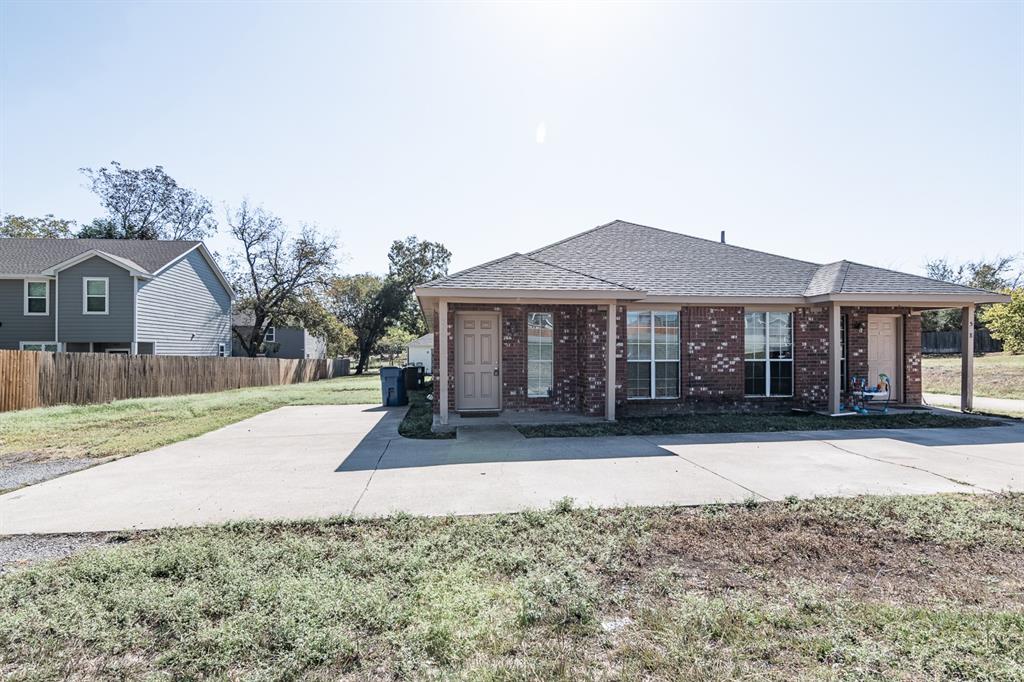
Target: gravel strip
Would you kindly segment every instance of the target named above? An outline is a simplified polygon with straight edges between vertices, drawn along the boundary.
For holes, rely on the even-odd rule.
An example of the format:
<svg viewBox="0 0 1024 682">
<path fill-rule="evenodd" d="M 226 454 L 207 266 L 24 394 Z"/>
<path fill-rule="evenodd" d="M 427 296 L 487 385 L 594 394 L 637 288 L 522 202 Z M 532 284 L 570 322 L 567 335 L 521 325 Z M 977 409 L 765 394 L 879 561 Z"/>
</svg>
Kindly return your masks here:
<svg viewBox="0 0 1024 682">
<path fill-rule="evenodd" d="M 67 557 L 86 548 L 101 546 L 108 543 L 109 533 L 45 535 L 21 535 L 0 537 L 0 575 L 7 574 L 41 561 Z"/>
<path fill-rule="evenodd" d="M 105 460 L 86 458 L 84 459 L 69 459 L 29 462 L 3 462 L 0 466 L 0 490 L 12 489 L 45 481 L 58 476 L 90 467 Z"/>
</svg>

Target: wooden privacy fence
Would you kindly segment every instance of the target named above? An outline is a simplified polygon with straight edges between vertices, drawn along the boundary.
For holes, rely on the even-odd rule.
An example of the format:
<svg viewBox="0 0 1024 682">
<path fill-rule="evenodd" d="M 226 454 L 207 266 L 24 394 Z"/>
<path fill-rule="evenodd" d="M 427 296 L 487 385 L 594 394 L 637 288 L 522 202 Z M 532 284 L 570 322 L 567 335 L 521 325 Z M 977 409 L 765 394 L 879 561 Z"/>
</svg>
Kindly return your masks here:
<svg viewBox="0 0 1024 682">
<path fill-rule="evenodd" d="M 939 332 L 922 332 L 922 353 L 927 354 L 959 354 L 961 350 L 961 336 L 960 331 L 943 331 Z M 993 338 L 987 329 L 978 328 L 975 330 L 974 349 L 975 353 L 1001 352 L 1002 348 L 1002 341 Z"/>
<path fill-rule="evenodd" d="M 213 392 L 239 388 L 303 383 L 348 374 L 349 359 L 296 359 L 130 355 L 90 353 L 58 353 L 0 350 L 0 412 L 63 404 L 92 404 L 124 399 Z"/>
</svg>

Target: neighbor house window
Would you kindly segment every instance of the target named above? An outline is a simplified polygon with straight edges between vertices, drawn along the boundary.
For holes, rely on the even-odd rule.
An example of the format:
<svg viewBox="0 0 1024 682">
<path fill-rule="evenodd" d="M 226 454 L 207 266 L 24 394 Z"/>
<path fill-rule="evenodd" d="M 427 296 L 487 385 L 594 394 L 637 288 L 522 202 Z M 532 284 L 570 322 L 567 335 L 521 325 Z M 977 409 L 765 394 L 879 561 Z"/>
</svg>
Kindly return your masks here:
<svg viewBox="0 0 1024 682">
<path fill-rule="evenodd" d="M 550 397 L 553 385 L 553 313 L 529 313 L 527 329 L 528 371 L 528 397 Z"/>
<path fill-rule="evenodd" d="M 19 346 L 20 350 L 31 351 L 59 352 L 60 344 L 53 342 L 20 342 Z"/>
<path fill-rule="evenodd" d="M 747 312 L 745 316 L 745 394 L 749 396 L 791 396 L 793 391 L 793 361 L 792 314 L 776 312 Z"/>
<path fill-rule="evenodd" d="M 218 356 L 222 357 L 226 357 L 227 355 L 226 348 L 226 344 L 224 343 L 219 343 L 218 346 Z"/>
<path fill-rule="evenodd" d="M 24 315 L 48 315 L 49 285 L 49 281 L 44 280 L 42 281 L 25 281 L 25 298 Z"/>
<path fill-rule="evenodd" d="M 650 398 L 676 398 L 679 394 L 679 368 L 680 348 L 678 312 L 639 311 L 627 311 L 627 397 L 635 399 Z"/>
<path fill-rule="evenodd" d="M 264 339 L 265 342 L 276 342 L 276 328 L 272 326 L 267 328 Z"/>
<path fill-rule="evenodd" d="M 83 280 L 83 314 L 106 314 L 109 312 L 108 307 L 108 299 L 109 283 L 108 278 L 97 278 L 85 277 Z"/>
</svg>

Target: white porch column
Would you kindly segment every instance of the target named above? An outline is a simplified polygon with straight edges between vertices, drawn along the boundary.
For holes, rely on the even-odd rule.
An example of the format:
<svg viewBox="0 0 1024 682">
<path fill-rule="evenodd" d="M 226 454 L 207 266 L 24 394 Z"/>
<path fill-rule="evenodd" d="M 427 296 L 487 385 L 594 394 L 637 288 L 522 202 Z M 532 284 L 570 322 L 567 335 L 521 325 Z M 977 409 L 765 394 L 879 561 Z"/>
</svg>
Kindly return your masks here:
<svg viewBox="0 0 1024 682">
<path fill-rule="evenodd" d="M 449 378 L 448 355 L 448 300 L 441 298 L 438 303 L 439 307 L 439 323 L 435 333 L 439 334 L 439 376 L 440 384 L 438 395 L 440 402 L 440 420 L 442 425 L 447 425 L 449 417 L 448 404 Z"/>
<path fill-rule="evenodd" d="M 832 415 L 838 412 L 841 399 L 841 307 L 839 303 L 833 301 L 830 306 L 829 325 L 829 411 Z"/>
<path fill-rule="evenodd" d="M 974 305 L 962 307 L 961 340 L 961 358 L 962 362 L 961 375 L 961 410 L 965 412 L 971 411 L 973 407 L 973 394 L 974 322 Z"/>
<path fill-rule="evenodd" d="M 617 333 L 616 316 L 616 304 L 608 304 L 607 335 L 607 343 L 606 358 L 607 362 L 606 381 L 606 420 L 615 422 L 615 394 Z"/>
</svg>

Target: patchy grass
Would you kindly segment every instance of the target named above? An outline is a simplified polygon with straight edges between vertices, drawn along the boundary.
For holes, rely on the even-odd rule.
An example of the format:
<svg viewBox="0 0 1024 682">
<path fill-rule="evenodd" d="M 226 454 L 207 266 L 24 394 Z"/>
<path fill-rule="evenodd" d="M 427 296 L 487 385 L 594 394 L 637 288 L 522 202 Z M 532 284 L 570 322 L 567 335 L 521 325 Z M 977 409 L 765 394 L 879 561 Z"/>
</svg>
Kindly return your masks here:
<svg viewBox="0 0 1024 682">
<path fill-rule="evenodd" d="M 0 670 L 9 678 L 139 679 L 412 679 L 565 680 L 594 679 L 1020 679 L 1024 671 L 1024 496 L 1000 495 L 834 499 L 695 509 L 575 510 L 567 499 L 550 512 L 433 519 L 398 517 L 380 520 L 241 524 L 123 536 L 126 542 L 0 577 Z"/>
<path fill-rule="evenodd" d="M 196 436 L 279 407 L 290 405 L 355 404 L 380 404 L 379 376 L 363 375 L 292 385 L 242 389 L 214 393 L 117 401 L 98 405 L 69 405 L 0 414 L 0 462 L 29 459 L 120 456 L 134 454 Z"/>
<path fill-rule="evenodd" d="M 1024 399 L 1024 355 L 1012 355 L 1005 353 L 992 353 L 974 356 L 974 395 L 982 397 Z M 961 359 L 959 355 L 949 356 L 940 356 L 926 355 L 923 359 L 923 373 L 922 378 L 923 392 L 956 395 L 960 395 L 961 367 Z"/>
<path fill-rule="evenodd" d="M 456 437 L 454 432 L 436 433 L 432 431 L 433 419 L 432 402 L 425 397 L 433 391 L 433 380 L 425 382 L 423 390 L 409 391 L 409 409 L 399 426 L 399 432 L 403 437 L 417 439 L 448 439 Z"/>
<path fill-rule="evenodd" d="M 521 425 L 515 427 L 527 438 L 547 437 L 638 435 L 701 433 L 762 432 L 863 429 L 924 428 L 956 427 L 967 428 L 1000 425 L 997 421 L 953 415 L 940 415 L 923 412 L 887 415 L 875 414 L 864 417 L 855 416 L 838 418 L 815 414 L 799 415 L 786 414 L 770 415 L 676 415 L 624 418 L 608 423 L 540 425 Z"/>
</svg>

